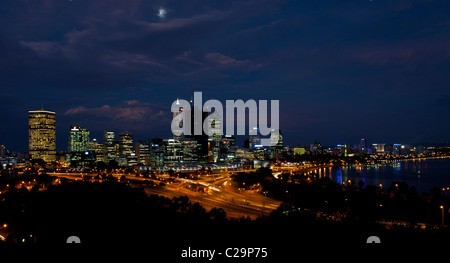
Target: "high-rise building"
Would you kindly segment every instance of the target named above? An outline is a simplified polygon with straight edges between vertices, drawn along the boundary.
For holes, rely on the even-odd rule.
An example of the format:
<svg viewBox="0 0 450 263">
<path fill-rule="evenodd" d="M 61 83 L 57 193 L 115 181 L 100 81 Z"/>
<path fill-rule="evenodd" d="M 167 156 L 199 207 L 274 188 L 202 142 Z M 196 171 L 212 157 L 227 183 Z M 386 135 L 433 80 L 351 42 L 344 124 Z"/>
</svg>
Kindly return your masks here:
<svg viewBox="0 0 450 263">
<path fill-rule="evenodd" d="M 367 152 L 367 143 L 366 139 L 362 138 L 360 142 L 359 149 L 361 152 Z"/>
<path fill-rule="evenodd" d="M 222 162 L 222 161 L 229 162 L 233 161 L 235 157 L 236 145 L 236 140 L 234 136 L 230 135 L 224 135 L 220 144 L 220 156 L 219 161 Z"/>
<path fill-rule="evenodd" d="M 74 152 L 84 152 L 88 151 L 88 144 L 90 140 L 90 131 L 79 126 L 75 125 L 71 125 L 69 133 L 68 147 L 68 151 L 69 153 Z"/>
<path fill-rule="evenodd" d="M 191 97 L 190 103 L 190 107 L 186 109 L 182 108 L 177 98 L 177 103 L 180 107 L 179 111 L 172 114 L 174 118 L 178 115 L 184 112 L 185 116 L 184 117 L 185 119 L 189 118 L 190 122 L 189 121 L 190 126 L 186 124 L 186 127 L 182 120 L 174 127 L 172 127 L 173 131 L 178 133 L 182 132 L 182 135 L 174 135 L 173 140 L 179 142 L 184 139 L 188 139 L 189 145 L 193 144 L 191 140 L 196 140 L 196 154 L 198 157 L 199 161 L 207 161 L 210 154 L 212 157 L 212 149 L 210 152 L 211 145 L 208 140 L 208 134 L 204 131 L 203 126 L 204 121 L 208 116 L 208 112 L 204 112 L 201 106 L 195 106 Z M 196 127 L 202 131 L 197 134 L 195 134 Z"/>
<path fill-rule="evenodd" d="M 163 166 L 164 164 L 164 152 L 163 150 L 164 146 L 163 139 L 157 138 L 153 138 L 155 139 L 151 139 L 149 143 L 150 149 L 150 165 L 157 166 Z"/>
<path fill-rule="evenodd" d="M 272 148 L 272 149 L 276 150 L 280 150 L 280 152 L 283 147 L 283 137 L 281 131 L 282 130 L 276 129 L 272 129 L 272 132 L 270 136 L 271 144 L 273 145 Z"/>
<path fill-rule="evenodd" d="M 320 154 L 324 151 L 323 150 L 321 143 L 316 140 L 314 143 L 315 144 L 310 144 L 310 152 L 313 154 Z"/>
<path fill-rule="evenodd" d="M 197 151 L 198 143 L 197 141 L 193 139 L 185 138 L 180 141 L 183 152 L 183 157 L 182 161 L 185 163 L 194 163 L 198 161 Z"/>
<path fill-rule="evenodd" d="M 393 144 L 392 149 L 392 153 L 390 153 L 394 156 L 399 156 L 401 152 L 401 144 Z"/>
<path fill-rule="evenodd" d="M 372 144 L 372 146 L 376 149 L 376 153 L 384 154 L 385 152 L 385 144 Z"/>
<path fill-rule="evenodd" d="M 196 140 L 197 142 L 197 150 L 196 150 L 199 161 L 203 161 L 208 160 L 208 136 L 203 129 L 203 124 L 205 120 L 208 116 L 208 112 L 203 112 L 202 109 L 192 105 L 191 107 L 191 111 L 186 112 L 187 116 L 191 116 L 191 132 L 190 130 L 191 135 L 185 135 L 185 138 L 190 139 Z M 195 134 L 195 127 L 201 127 L 201 134 Z M 197 115 L 201 116 L 201 120 L 196 120 L 195 115 Z"/>
<path fill-rule="evenodd" d="M 106 131 L 104 132 L 103 141 L 103 154 L 105 163 L 107 163 L 112 160 L 116 157 L 115 150 L 115 133 L 112 131 Z"/>
<path fill-rule="evenodd" d="M 137 142 L 136 143 L 136 149 L 137 163 L 140 164 L 146 165 L 150 165 L 150 145 L 148 141 L 139 141 Z"/>
<path fill-rule="evenodd" d="M 220 155 L 220 150 L 222 138 L 223 131 L 222 126 L 222 120 L 219 114 L 215 112 L 210 115 L 208 127 L 209 131 L 208 132 L 209 135 L 208 140 L 208 161 L 211 162 L 218 162 Z"/>
<path fill-rule="evenodd" d="M 56 116 L 55 112 L 41 110 L 35 111 L 29 111 L 29 149 L 30 159 L 41 159 L 47 162 L 52 162 L 56 161 Z"/>
<path fill-rule="evenodd" d="M 97 139 L 94 138 L 92 141 L 87 144 L 87 147 L 89 152 L 94 154 L 95 156 L 95 161 L 97 162 L 104 161 L 103 152 L 103 145 L 98 142 Z"/>
<path fill-rule="evenodd" d="M 163 142 L 164 162 L 164 164 L 172 164 L 179 163 L 183 161 L 183 148 L 181 142 L 173 139 L 164 139 Z"/>
<path fill-rule="evenodd" d="M 5 155 L 6 153 L 6 146 L 4 145 L 0 145 L 0 155 Z"/>
<path fill-rule="evenodd" d="M 173 139 L 176 140 L 180 140 L 183 138 L 183 134 L 181 133 L 184 133 L 183 120 L 181 120 L 177 126 L 173 127 L 173 132 L 178 134 L 179 133 L 182 135 L 173 135 Z M 180 114 L 182 114 L 184 109 L 182 108 L 178 99 L 177 100 L 176 104 L 179 105 L 180 105 L 180 110 L 177 112 L 173 112 L 173 118 L 174 118 Z"/>
<path fill-rule="evenodd" d="M 129 132 L 120 132 L 119 135 L 119 156 L 121 156 L 130 155 L 132 152 L 133 154 L 133 134 Z"/>
<path fill-rule="evenodd" d="M 249 132 L 249 148 L 253 149 L 261 147 L 261 139 L 258 127 L 253 127 Z"/>
<path fill-rule="evenodd" d="M 88 164 L 94 156 L 89 154 L 88 150 L 88 146 L 90 139 L 90 131 L 76 125 L 71 125 L 69 132 L 68 145 L 68 153 L 66 159 L 72 166 L 81 168 Z"/>
</svg>

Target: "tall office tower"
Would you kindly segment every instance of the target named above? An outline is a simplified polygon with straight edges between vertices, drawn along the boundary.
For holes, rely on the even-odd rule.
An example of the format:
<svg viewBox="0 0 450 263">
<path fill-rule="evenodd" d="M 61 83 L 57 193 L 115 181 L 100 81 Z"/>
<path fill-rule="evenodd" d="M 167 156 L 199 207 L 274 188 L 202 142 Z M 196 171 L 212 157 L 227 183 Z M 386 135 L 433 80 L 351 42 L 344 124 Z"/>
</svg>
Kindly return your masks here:
<svg viewBox="0 0 450 263">
<path fill-rule="evenodd" d="M 224 135 L 220 144 L 220 155 L 219 160 L 227 162 L 232 161 L 235 157 L 235 150 L 236 140 L 234 136 L 230 135 Z"/>
<path fill-rule="evenodd" d="M 366 139 L 362 138 L 360 142 L 360 147 L 359 147 L 362 152 L 366 152 L 367 150 L 367 144 Z"/>
<path fill-rule="evenodd" d="M 79 126 L 75 125 L 71 125 L 69 133 L 68 147 L 68 151 L 69 153 L 74 152 L 84 152 L 88 151 L 88 144 L 90 140 L 90 131 Z"/>
<path fill-rule="evenodd" d="M 282 130 L 276 129 L 272 129 L 272 132 L 270 138 L 273 149 L 276 149 L 281 150 L 283 147 L 283 137 L 281 131 Z"/>
<path fill-rule="evenodd" d="M 222 127 L 222 120 L 219 114 L 215 112 L 210 115 L 209 114 L 208 135 L 209 133 L 208 142 L 208 161 L 211 162 L 216 162 L 219 160 L 220 156 L 220 150 L 222 139 L 223 130 Z"/>
<path fill-rule="evenodd" d="M 137 163 L 140 164 L 146 165 L 150 165 L 150 145 L 148 141 L 139 141 L 137 142 L 136 143 L 136 149 Z"/>
<path fill-rule="evenodd" d="M 6 146 L 4 145 L 0 145 L 0 155 L 5 155 L 6 153 Z"/>
<path fill-rule="evenodd" d="M 103 141 L 103 154 L 105 163 L 107 163 L 112 160 L 116 157 L 115 150 L 115 133 L 112 131 L 106 131 L 104 132 Z"/>
<path fill-rule="evenodd" d="M 377 153 L 384 153 L 385 151 L 385 144 L 372 144 L 374 148 L 375 148 Z"/>
<path fill-rule="evenodd" d="M 95 156 L 95 161 L 97 162 L 104 161 L 103 152 L 103 145 L 99 143 L 98 142 L 95 138 L 87 144 L 88 151 L 94 154 Z"/>
<path fill-rule="evenodd" d="M 208 112 L 203 112 L 201 108 L 192 105 L 191 107 L 191 111 L 190 112 L 186 112 L 187 116 L 191 116 L 191 135 L 185 135 L 185 138 L 190 139 L 192 139 L 197 141 L 197 154 L 199 161 L 204 161 L 208 159 L 208 136 L 203 129 L 203 124 L 205 120 L 208 116 Z M 201 127 L 201 133 L 199 134 L 195 134 L 195 127 Z M 201 120 L 196 120 L 195 115 L 201 116 Z"/>
<path fill-rule="evenodd" d="M 160 166 L 164 165 L 164 162 L 163 139 L 157 138 L 152 138 L 149 143 L 150 149 L 150 164 L 154 166 Z"/>
<path fill-rule="evenodd" d="M 320 154 L 324 151 L 323 150 L 321 143 L 316 140 L 314 143 L 315 144 L 310 144 L 310 149 L 311 153 L 316 154 Z"/>
<path fill-rule="evenodd" d="M 163 142 L 164 162 L 165 165 L 179 163 L 183 161 L 183 148 L 181 142 L 173 139 L 164 139 Z"/>
<path fill-rule="evenodd" d="M 55 112 L 47 111 L 41 109 L 36 111 L 29 111 L 29 149 L 30 159 L 41 159 L 47 162 L 52 162 L 56 161 L 56 129 L 55 122 L 56 124 Z"/>
<path fill-rule="evenodd" d="M 281 154 L 283 150 L 283 137 L 280 129 L 272 129 L 272 132 L 270 138 L 272 146 L 271 149 L 272 158 L 280 159 L 281 158 Z"/>
<path fill-rule="evenodd" d="M 260 147 L 261 141 L 260 133 L 259 132 L 259 128 L 257 127 L 253 127 L 249 132 L 249 148 L 253 149 L 257 147 Z"/>
<path fill-rule="evenodd" d="M 119 156 L 128 155 L 132 153 L 133 153 L 133 134 L 129 132 L 120 132 L 119 135 Z"/>
<path fill-rule="evenodd" d="M 174 128 L 173 132 L 178 133 L 184 133 L 183 122 L 183 120 L 182 119 L 179 123 L 179 125 L 175 127 Z M 177 99 L 176 105 L 180 105 L 179 110 L 178 112 L 173 112 L 173 118 L 174 118 L 183 112 L 183 108 L 181 106 L 179 102 L 179 99 Z M 181 140 L 183 138 L 183 134 L 179 135 L 173 135 L 173 139 L 176 140 Z"/>
<path fill-rule="evenodd" d="M 187 138 L 185 138 L 180 141 L 183 153 L 183 156 L 182 161 L 185 163 L 194 163 L 198 162 L 197 149 L 198 145 L 196 140 Z"/>
</svg>

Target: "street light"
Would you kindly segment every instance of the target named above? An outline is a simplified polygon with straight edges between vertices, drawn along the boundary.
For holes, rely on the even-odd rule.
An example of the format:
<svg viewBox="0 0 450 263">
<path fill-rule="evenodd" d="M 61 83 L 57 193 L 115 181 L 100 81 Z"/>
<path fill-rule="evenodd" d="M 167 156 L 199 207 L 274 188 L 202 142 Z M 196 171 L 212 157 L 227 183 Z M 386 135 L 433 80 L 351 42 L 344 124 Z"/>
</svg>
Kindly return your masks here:
<svg viewBox="0 0 450 263">
<path fill-rule="evenodd" d="M 441 204 L 440 208 L 442 211 L 442 225 L 444 225 L 444 206 L 442 205 Z"/>
</svg>

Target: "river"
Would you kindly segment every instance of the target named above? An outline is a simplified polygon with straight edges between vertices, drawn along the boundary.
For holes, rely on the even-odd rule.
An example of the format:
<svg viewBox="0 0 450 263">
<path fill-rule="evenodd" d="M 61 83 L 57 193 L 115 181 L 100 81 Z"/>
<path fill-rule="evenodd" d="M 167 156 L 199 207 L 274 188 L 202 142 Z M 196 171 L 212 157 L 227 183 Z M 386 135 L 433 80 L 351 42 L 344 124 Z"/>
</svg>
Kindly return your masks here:
<svg viewBox="0 0 450 263">
<path fill-rule="evenodd" d="M 440 157 L 435 158 L 425 158 L 396 161 L 392 163 L 375 165 L 358 165 L 338 167 L 326 167 L 315 170 L 319 177 L 328 177 L 339 183 L 347 182 L 350 178 L 357 186 L 360 181 L 364 182 L 365 186 L 370 185 L 378 186 L 381 184 L 383 188 L 387 188 L 393 181 L 405 182 L 410 186 L 414 186 L 419 194 L 426 192 L 430 193 L 433 186 L 439 187 L 440 189 L 444 188 L 443 194 L 450 197 L 450 167 L 450 157 Z"/>
</svg>

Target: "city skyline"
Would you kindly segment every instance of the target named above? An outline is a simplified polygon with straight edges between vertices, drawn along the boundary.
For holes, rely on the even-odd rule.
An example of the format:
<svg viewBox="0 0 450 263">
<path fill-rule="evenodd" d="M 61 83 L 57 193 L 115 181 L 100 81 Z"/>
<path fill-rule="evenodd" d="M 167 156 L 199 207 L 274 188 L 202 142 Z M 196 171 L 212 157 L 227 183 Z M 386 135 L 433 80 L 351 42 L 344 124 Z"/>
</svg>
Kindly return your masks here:
<svg viewBox="0 0 450 263">
<path fill-rule="evenodd" d="M 137 1 L 95 2 L 47 0 L 43 2 L 6 1 L 0 5 L 0 23 L 7 25 L 0 33 L 2 62 L 0 77 L 3 122 L 7 124 L 0 127 L 0 143 L 20 152 L 27 150 L 26 111 L 43 107 L 58 113 L 56 138 L 64 138 L 66 129 L 72 124 L 89 127 L 94 138 L 101 138 L 104 129 L 117 130 L 132 130 L 136 138 L 170 137 L 170 103 L 177 98 L 189 97 L 193 89 L 205 92 L 205 98 L 228 99 L 280 100 L 280 125 L 288 145 L 319 140 L 324 144 L 347 143 L 366 137 L 372 140 L 404 143 L 449 142 L 450 124 L 444 120 L 450 114 L 447 69 L 449 65 L 448 3 L 441 1 L 400 1 L 393 3 L 378 1 L 359 1 L 308 3 L 289 1 L 266 1 L 257 4 L 251 1 L 228 2 L 224 3 L 197 1 L 187 4 L 182 1 L 154 2 Z M 165 12 L 162 17 L 159 11 L 162 7 Z"/>
<path fill-rule="evenodd" d="M 76 124 L 70 124 L 68 129 L 67 128 L 58 134 L 64 134 L 61 139 L 62 143 L 56 143 L 55 150 L 57 152 L 70 152 L 70 142 L 73 130 L 74 129 L 78 131 L 78 129 L 83 130 L 87 132 L 87 138 L 90 138 L 89 142 L 98 141 L 102 138 L 102 144 L 105 140 L 105 133 L 112 132 L 115 139 L 115 134 L 117 131 L 119 135 L 128 133 L 133 137 L 135 132 L 130 132 L 125 126 L 121 129 L 106 129 L 102 131 L 92 131 L 88 126 L 87 128 Z M 435 145 L 441 145 L 448 144 L 448 141 L 422 141 L 411 143 L 402 139 L 394 141 L 380 139 L 375 141 L 370 139 L 370 145 L 375 144 L 403 144 L 420 146 Z M 325 146 L 330 147 L 345 145 L 352 146 L 357 145 L 359 140 L 362 140 L 366 141 L 368 139 L 361 135 L 360 139 L 356 137 L 351 141 L 341 141 L 326 143 L 320 143 Z M 319 137 L 311 141 L 294 140 L 286 137 L 281 140 L 293 142 L 292 144 L 285 144 L 283 145 L 292 148 L 301 145 L 308 145 L 316 141 L 322 141 Z M 170 133 L 167 137 L 161 136 L 142 136 L 131 140 L 135 142 L 142 141 L 148 141 L 152 139 L 161 139 L 178 138 Z M 238 146 L 245 146 L 245 140 L 251 140 L 252 135 L 249 133 L 247 134 L 234 136 Z M 29 152 L 31 146 L 27 146 L 27 149 L 23 150 L 19 150 L 12 148 L 8 142 L 2 142 L 1 145 L 10 152 Z M 55 112 L 41 109 L 42 110 L 30 111 L 28 112 L 39 112 L 41 111 L 55 114 Z M 116 142 L 121 141 L 120 136 Z M 54 121 L 56 127 L 58 122 Z M 56 142 L 57 135 L 54 141 Z M 57 130 L 56 128 L 55 133 L 56 135 Z M 66 142 L 68 138 L 69 142 Z M 85 144 L 84 147 L 88 147 Z M 30 143 L 28 139 L 28 144 Z"/>
<path fill-rule="evenodd" d="M 27 159 L 36 161 L 40 159 L 50 164 L 68 165 L 79 168 L 98 166 L 100 161 L 108 165 L 112 161 L 116 161 L 119 167 L 133 167 L 137 165 L 154 166 L 167 166 L 187 164 L 226 163 L 235 162 L 265 160 L 278 161 L 289 156 L 302 155 L 306 153 L 313 155 L 331 154 L 336 156 L 351 157 L 372 157 L 383 155 L 394 157 L 418 157 L 435 153 L 436 145 L 424 144 L 418 144 L 412 145 L 406 144 L 379 142 L 368 142 L 366 138 L 361 138 L 358 143 L 324 145 L 316 139 L 313 143 L 300 143 L 293 146 L 283 144 L 283 135 L 280 130 L 270 136 L 270 140 L 276 140 L 273 146 L 266 146 L 260 145 L 261 136 L 256 126 L 246 135 L 220 135 L 216 134 L 220 129 L 220 123 L 210 126 L 215 131 L 210 135 L 177 135 L 167 138 L 151 138 L 135 140 L 133 132 L 104 130 L 102 142 L 90 137 L 90 129 L 76 125 L 69 125 L 67 141 L 67 151 L 56 151 L 55 126 L 56 113 L 42 109 L 29 111 L 29 150 Z M 9 149 L 5 145 L 1 145 L 1 156 L 15 156 L 13 162 L 25 161 L 16 154 L 22 154 Z M 243 145 L 236 144 L 236 137 L 245 138 Z M 210 115 L 205 113 L 201 118 L 211 123 Z M 193 112 L 187 115 L 193 117 Z M 178 114 L 173 114 L 174 118 Z"/>
</svg>

